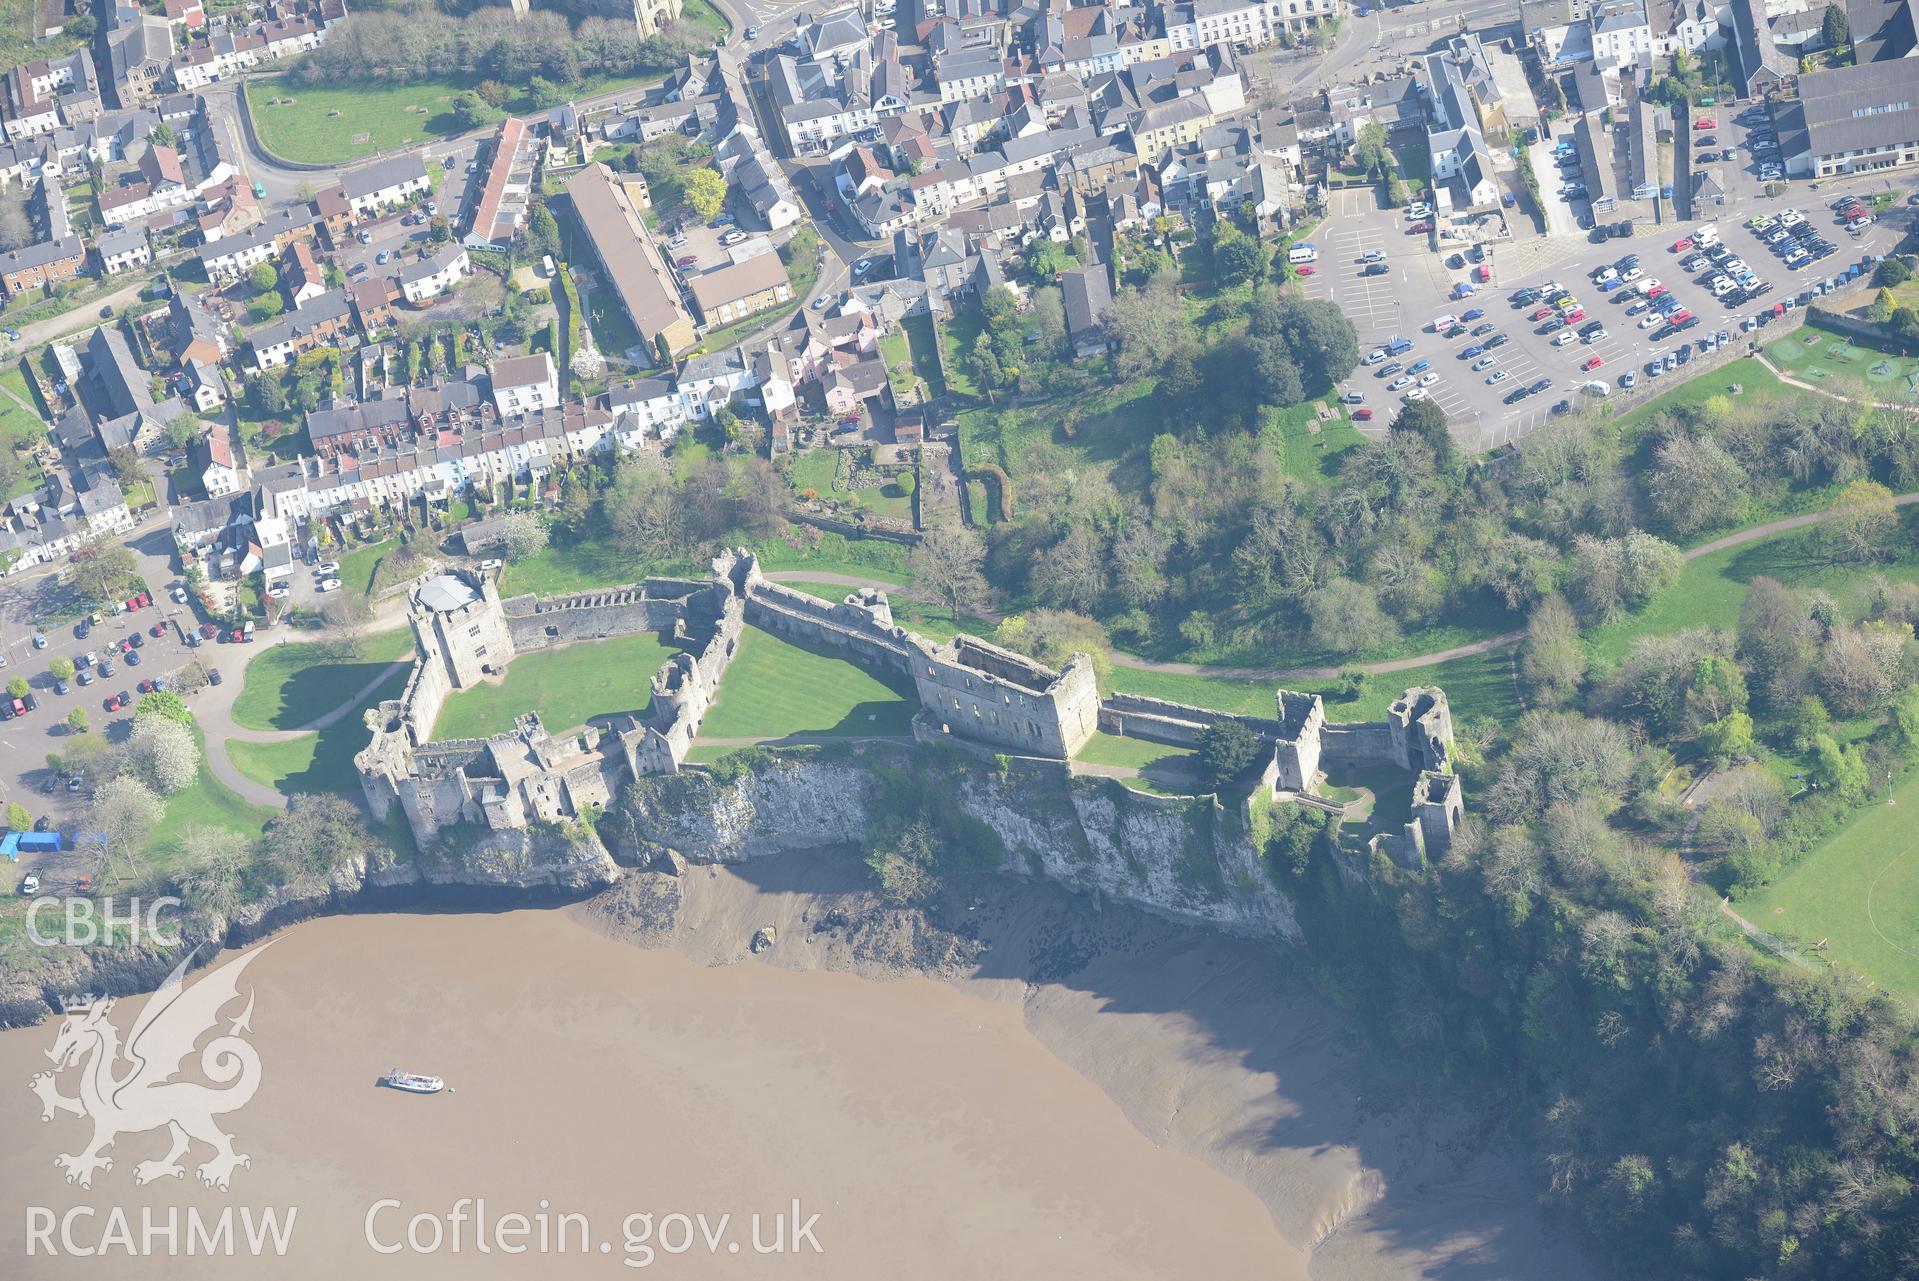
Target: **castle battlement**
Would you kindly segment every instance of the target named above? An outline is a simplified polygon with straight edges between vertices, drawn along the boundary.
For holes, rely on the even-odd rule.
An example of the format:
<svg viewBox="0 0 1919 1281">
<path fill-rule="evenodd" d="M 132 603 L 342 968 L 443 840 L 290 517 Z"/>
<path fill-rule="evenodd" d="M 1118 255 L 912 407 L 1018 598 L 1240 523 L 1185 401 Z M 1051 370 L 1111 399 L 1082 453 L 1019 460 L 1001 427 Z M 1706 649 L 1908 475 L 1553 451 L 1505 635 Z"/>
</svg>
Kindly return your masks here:
<svg viewBox="0 0 1919 1281">
<path fill-rule="evenodd" d="M 625 780 L 682 768 L 748 623 L 807 648 L 836 655 L 877 673 L 911 680 L 920 705 L 913 732 L 924 740 L 950 738 L 1021 755 L 1070 760 L 1098 729 L 1191 748 L 1221 720 L 1241 720 L 1271 746 L 1264 782 L 1274 796 L 1309 796 L 1325 767 L 1341 764 L 1388 764 L 1417 776 L 1413 819 L 1391 847 L 1396 857 L 1445 849 L 1464 806 L 1451 768 L 1452 726 L 1443 690 L 1408 689 L 1379 723 L 1328 723 L 1321 696 L 1276 689 L 1273 718 L 1240 716 L 1122 693 L 1101 700 L 1091 658 L 1076 653 L 1060 670 L 972 635 L 936 644 L 895 623 L 885 592 L 861 588 L 835 603 L 769 581 L 750 552 L 726 551 L 705 580 L 653 578 L 629 586 L 556 596 L 525 595 L 502 600 L 491 577 L 464 571 L 428 575 L 408 591 L 418 662 L 402 696 L 367 713 L 373 741 L 354 758 L 368 804 L 383 819 L 397 803 L 422 843 L 456 822 L 509 830 L 535 822 L 564 822 L 609 804 Z M 451 693 L 502 676 L 515 654 L 552 646 L 651 631 L 682 645 L 651 678 L 652 703 L 646 715 L 550 734 L 534 712 L 520 717 L 513 730 L 484 739 L 432 741 L 432 728 Z"/>
</svg>

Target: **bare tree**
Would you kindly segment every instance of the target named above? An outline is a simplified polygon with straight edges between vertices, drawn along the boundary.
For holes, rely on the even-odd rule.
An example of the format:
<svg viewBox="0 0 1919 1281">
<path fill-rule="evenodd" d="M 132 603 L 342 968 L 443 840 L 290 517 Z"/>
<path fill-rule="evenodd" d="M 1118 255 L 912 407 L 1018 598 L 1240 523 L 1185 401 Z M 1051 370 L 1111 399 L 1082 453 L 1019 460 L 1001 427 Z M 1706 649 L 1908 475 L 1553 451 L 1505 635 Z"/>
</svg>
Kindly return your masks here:
<svg viewBox="0 0 1919 1281">
<path fill-rule="evenodd" d="M 182 838 L 181 859 L 184 869 L 179 876 L 182 897 L 193 907 L 222 918 L 231 917 L 243 898 L 245 873 L 252 857 L 252 847 L 243 837 L 226 829 L 196 826 L 187 829 Z"/>
<path fill-rule="evenodd" d="M 985 556 L 984 545 L 976 532 L 959 526 L 936 526 L 928 531 L 908 557 L 908 567 L 915 584 L 929 593 L 953 615 L 976 610 L 985 603 L 987 586 L 981 571 Z"/>
<path fill-rule="evenodd" d="M 101 844 L 102 871 L 110 871 L 115 854 L 123 856 L 130 872 L 134 867 L 138 856 L 164 812 L 164 805 L 147 784 L 132 776 L 123 775 L 108 780 L 95 792 L 89 819 L 91 831 L 97 834 Z"/>
</svg>

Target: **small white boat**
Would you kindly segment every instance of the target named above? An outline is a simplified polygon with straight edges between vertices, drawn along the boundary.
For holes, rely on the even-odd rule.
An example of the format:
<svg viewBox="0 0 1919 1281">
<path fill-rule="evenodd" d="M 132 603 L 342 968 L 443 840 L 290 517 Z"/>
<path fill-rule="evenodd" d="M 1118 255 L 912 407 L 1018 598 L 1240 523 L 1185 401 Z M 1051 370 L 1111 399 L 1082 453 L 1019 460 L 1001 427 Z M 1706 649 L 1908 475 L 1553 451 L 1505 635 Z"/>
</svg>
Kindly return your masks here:
<svg viewBox="0 0 1919 1281">
<path fill-rule="evenodd" d="M 406 1072 L 396 1067 L 380 1080 L 381 1085 L 403 1091 L 424 1094 L 436 1093 L 446 1088 L 444 1080 L 435 1076 L 411 1073 Z"/>
</svg>

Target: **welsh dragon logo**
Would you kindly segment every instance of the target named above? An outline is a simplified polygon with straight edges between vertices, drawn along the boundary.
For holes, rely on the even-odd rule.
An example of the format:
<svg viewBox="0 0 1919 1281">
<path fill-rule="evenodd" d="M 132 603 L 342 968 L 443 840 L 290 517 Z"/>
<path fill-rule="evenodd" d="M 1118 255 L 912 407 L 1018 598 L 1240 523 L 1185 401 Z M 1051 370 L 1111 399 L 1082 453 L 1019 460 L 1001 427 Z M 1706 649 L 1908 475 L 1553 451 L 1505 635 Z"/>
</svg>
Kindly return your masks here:
<svg viewBox="0 0 1919 1281">
<path fill-rule="evenodd" d="M 249 988 L 244 1009 L 199 1052 L 199 1070 L 222 1089 L 178 1078 L 199 1041 L 221 1023 L 221 1010 L 238 998 L 241 973 L 270 943 L 214 969 L 189 986 L 182 982 L 191 954 L 179 964 L 146 1003 L 121 1046 L 121 1030 L 108 1017 L 116 1002 L 103 998 L 67 1014 L 49 1056 L 55 1070 L 36 1074 L 29 1083 L 43 1104 L 43 1122 L 65 1112 L 93 1121 L 93 1139 L 82 1151 L 55 1157 L 68 1182 L 90 1188 L 95 1172 L 113 1169 L 113 1159 L 103 1154 L 122 1135 L 166 1128 L 172 1146 L 163 1158 L 139 1161 L 133 1170 L 136 1184 L 185 1175 L 181 1161 L 195 1141 L 213 1148 L 213 1156 L 196 1169 L 203 1183 L 225 1191 L 236 1168 L 251 1165 L 214 1119 L 243 1107 L 257 1091 L 261 1072 L 257 1051 L 242 1036 L 250 1030 L 254 994 Z M 59 1093 L 56 1078 L 71 1069 L 78 1069 L 79 1092 L 75 1098 Z"/>
</svg>

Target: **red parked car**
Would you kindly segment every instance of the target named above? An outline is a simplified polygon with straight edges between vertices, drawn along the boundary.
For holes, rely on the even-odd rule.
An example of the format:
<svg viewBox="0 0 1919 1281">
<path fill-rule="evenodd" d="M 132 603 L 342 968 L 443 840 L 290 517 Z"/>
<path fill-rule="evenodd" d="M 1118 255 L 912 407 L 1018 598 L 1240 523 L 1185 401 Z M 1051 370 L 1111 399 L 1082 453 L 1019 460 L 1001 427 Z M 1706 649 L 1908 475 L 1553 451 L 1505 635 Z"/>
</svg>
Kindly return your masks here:
<svg viewBox="0 0 1919 1281">
<path fill-rule="evenodd" d="M 1352 416 L 1353 420 L 1358 421 L 1370 421 L 1373 417 L 1373 411 L 1369 408 L 1361 408 L 1353 411 Z"/>
<path fill-rule="evenodd" d="M 1530 320 L 1536 322 L 1544 320 L 1553 316 L 1557 313 L 1554 308 L 1549 306 L 1536 309 L 1530 316 Z"/>
<path fill-rule="evenodd" d="M 1701 131 L 1717 127 L 1716 119 L 1710 117 L 1706 117 L 1695 121 L 1693 128 L 1697 131 Z"/>
<path fill-rule="evenodd" d="M 1594 356 L 1583 362 L 1580 366 L 1581 372 L 1589 372 L 1600 367 L 1602 363 L 1601 358 Z"/>
<path fill-rule="evenodd" d="M 155 638 L 159 638 L 163 636 L 165 631 L 165 625 L 157 623 L 148 628 L 148 634 Z"/>
<path fill-rule="evenodd" d="M 1304 265 L 1297 268 L 1298 273 L 1302 276 L 1309 276 L 1315 274 L 1315 268 L 1310 265 Z"/>
<path fill-rule="evenodd" d="M 1671 247 L 1671 251 L 1675 253 L 1680 253 L 1689 250 L 1693 247 L 1693 241 L 1689 238 L 1682 238 L 1674 243 Z"/>
</svg>

